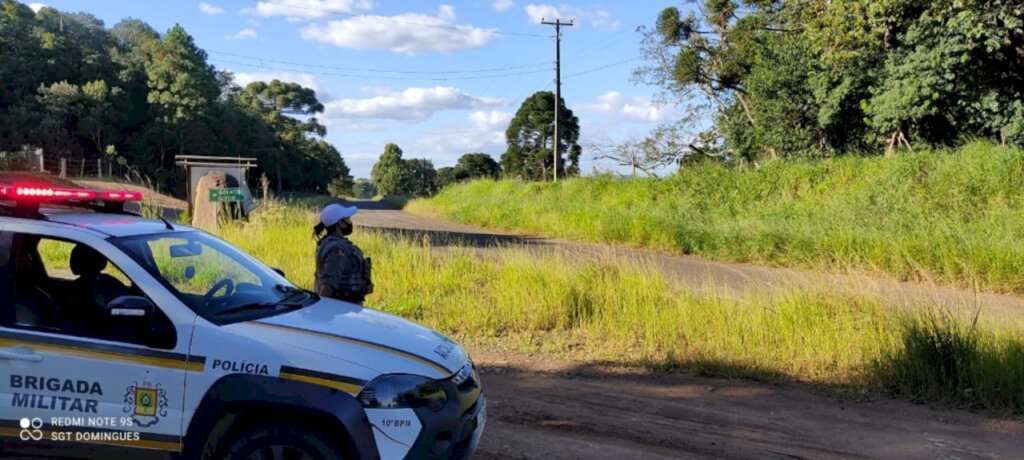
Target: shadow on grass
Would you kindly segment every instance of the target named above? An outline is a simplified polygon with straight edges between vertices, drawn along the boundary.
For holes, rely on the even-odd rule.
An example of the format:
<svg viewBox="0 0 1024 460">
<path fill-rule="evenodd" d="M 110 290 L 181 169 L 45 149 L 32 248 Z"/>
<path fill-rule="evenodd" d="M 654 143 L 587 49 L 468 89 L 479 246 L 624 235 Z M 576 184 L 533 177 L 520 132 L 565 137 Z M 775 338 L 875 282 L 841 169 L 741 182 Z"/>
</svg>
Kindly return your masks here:
<svg viewBox="0 0 1024 460">
<path fill-rule="evenodd" d="M 549 244 L 543 239 L 511 235 L 463 232 L 385 227 L 371 226 L 373 227 L 360 227 L 366 230 L 409 240 L 415 243 L 433 247 L 467 247 L 476 248 L 499 247 Z"/>
<path fill-rule="evenodd" d="M 333 200 L 347 206 L 355 206 L 361 210 L 402 210 L 410 200 L 410 197 L 402 196 L 385 196 L 378 200 L 366 199 L 353 199 Z"/>
</svg>

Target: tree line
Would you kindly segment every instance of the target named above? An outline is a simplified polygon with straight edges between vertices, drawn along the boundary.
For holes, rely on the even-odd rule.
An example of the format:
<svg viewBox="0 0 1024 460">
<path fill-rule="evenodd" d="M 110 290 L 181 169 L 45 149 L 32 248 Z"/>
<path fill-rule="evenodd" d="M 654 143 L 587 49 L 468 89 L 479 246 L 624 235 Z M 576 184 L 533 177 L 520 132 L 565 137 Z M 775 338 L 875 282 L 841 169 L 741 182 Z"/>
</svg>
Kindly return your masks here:
<svg viewBox="0 0 1024 460">
<path fill-rule="evenodd" d="M 954 145 L 966 139 L 989 139 L 1004 144 L 1024 145 L 1024 11 L 1019 0 L 693 0 L 662 10 L 653 27 L 642 28 L 642 53 L 648 64 L 635 72 L 637 80 L 662 87 L 664 99 L 685 108 L 685 125 L 706 126 L 681 145 L 683 158 L 715 157 L 756 161 L 787 156 L 822 156 L 866 152 L 892 153 L 902 149 Z"/>
<path fill-rule="evenodd" d="M 253 82 L 243 88 L 236 84 L 231 73 L 214 68 L 186 31 L 178 24 L 162 35 L 143 21 L 128 18 L 107 29 L 102 21 L 86 13 L 67 13 L 45 6 L 37 12 L 14 0 L 0 0 L 0 151 L 27 145 L 44 149 L 46 155 L 64 158 L 101 158 L 132 166 L 164 189 L 184 193 L 184 173 L 174 167 L 175 154 L 257 157 L 259 174 L 266 174 L 277 191 L 326 192 L 329 187 L 350 189 L 353 181 L 338 151 L 323 139 L 327 130 L 315 117 L 325 109 L 312 89 L 281 81 Z"/>
</svg>

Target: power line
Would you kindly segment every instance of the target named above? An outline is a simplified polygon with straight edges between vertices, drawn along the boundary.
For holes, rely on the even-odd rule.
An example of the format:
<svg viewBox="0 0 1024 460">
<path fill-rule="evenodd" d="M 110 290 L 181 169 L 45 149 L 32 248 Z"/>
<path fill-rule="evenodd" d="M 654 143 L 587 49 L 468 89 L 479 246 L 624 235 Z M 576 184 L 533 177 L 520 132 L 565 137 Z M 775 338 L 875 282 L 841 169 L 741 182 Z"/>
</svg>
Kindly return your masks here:
<svg viewBox="0 0 1024 460">
<path fill-rule="evenodd" d="M 448 81 L 479 80 L 509 77 L 547 72 L 550 69 L 541 69 L 530 71 L 501 73 L 492 75 L 458 76 L 448 77 L 444 76 L 436 77 L 414 77 L 408 76 L 404 77 L 384 75 L 364 75 L 353 73 L 314 71 L 299 68 L 276 66 L 269 66 L 259 63 L 241 62 L 218 58 L 209 58 L 210 61 L 258 69 L 277 70 L 282 71 L 329 76 L 337 76 L 358 79 L 412 81 Z"/>
<path fill-rule="evenodd" d="M 613 63 L 590 69 L 572 74 L 565 77 L 566 78 L 570 78 L 578 76 L 587 74 L 601 70 L 617 66 L 642 59 L 641 57 L 635 57 L 633 58 Z"/>
<path fill-rule="evenodd" d="M 452 30 L 464 31 L 475 27 L 472 26 L 428 23 L 411 21 L 406 21 L 389 17 L 373 15 L 363 15 L 337 10 L 309 7 L 290 4 L 272 0 L 251 0 L 257 3 L 263 3 L 272 4 L 289 8 L 320 12 L 349 17 L 392 22 L 400 24 L 412 25 L 441 28 Z M 497 29 L 484 29 L 490 30 L 497 34 L 501 35 L 535 37 L 549 37 L 548 35 L 522 32 L 508 32 Z"/>
<path fill-rule="evenodd" d="M 208 50 L 209 53 L 256 61 L 260 63 L 266 62 L 306 67 L 345 71 L 375 73 L 406 74 L 443 74 L 441 75 L 456 74 L 486 73 L 535 68 L 542 66 L 549 66 L 551 62 L 540 62 L 515 66 L 509 66 L 492 68 L 449 70 L 417 71 L 411 70 L 346 67 L 281 60 L 245 55 L 222 51 Z"/>
</svg>

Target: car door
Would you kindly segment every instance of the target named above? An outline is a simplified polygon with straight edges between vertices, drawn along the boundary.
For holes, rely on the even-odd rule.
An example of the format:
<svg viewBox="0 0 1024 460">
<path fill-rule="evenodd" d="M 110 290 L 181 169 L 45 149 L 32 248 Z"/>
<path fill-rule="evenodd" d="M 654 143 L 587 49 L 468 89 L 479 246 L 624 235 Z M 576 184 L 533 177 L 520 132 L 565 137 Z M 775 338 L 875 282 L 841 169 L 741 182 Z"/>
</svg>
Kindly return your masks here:
<svg viewBox="0 0 1024 460">
<path fill-rule="evenodd" d="M 0 433 L 21 445 L 57 447 L 74 452 L 84 451 L 94 454 L 94 445 L 115 446 L 122 449 L 172 452 L 180 450 L 185 374 L 190 371 L 202 372 L 203 362 L 189 362 L 187 350 L 195 315 L 184 308 L 163 308 L 178 302 L 140 267 L 101 237 L 54 226 L 43 234 L 29 225 L 8 224 L 0 234 L 0 257 L 5 266 L 3 298 L 0 304 L 0 422 Z M 151 301 L 156 307 L 151 317 L 161 341 L 117 339 L 117 317 L 92 318 L 105 321 L 102 334 L 80 326 L 81 322 L 48 323 L 19 321 L 11 311 L 16 304 L 32 303 L 19 295 L 17 286 L 29 283 L 16 275 L 16 258 L 25 245 L 39 238 L 37 256 L 56 266 L 67 251 L 60 248 L 38 248 L 43 242 L 56 241 L 72 247 L 86 245 L 106 258 L 132 285 L 133 292 Z M 60 300 L 59 315 L 70 315 L 86 301 L 67 294 L 70 284 L 57 278 L 68 274 L 67 267 L 47 267 L 47 286 L 51 297 Z M 131 327 L 138 322 L 124 322 Z"/>
</svg>

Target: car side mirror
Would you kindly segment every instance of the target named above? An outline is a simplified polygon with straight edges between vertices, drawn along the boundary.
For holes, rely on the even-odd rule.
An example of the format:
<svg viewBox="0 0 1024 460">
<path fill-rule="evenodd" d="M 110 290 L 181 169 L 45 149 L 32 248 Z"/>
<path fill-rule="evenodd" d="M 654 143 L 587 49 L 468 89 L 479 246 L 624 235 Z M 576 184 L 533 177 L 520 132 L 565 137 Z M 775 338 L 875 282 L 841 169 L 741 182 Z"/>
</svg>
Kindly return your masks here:
<svg viewBox="0 0 1024 460">
<path fill-rule="evenodd" d="M 281 276 L 286 278 L 286 275 L 284 271 L 280 268 L 275 267 L 271 267 L 272 270 L 277 273 Z"/>
<path fill-rule="evenodd" d="M 109 302 L 107 309 L 109 316 L 120 318 L 131 318 L 146 319 L 151 318 L 155 310 L 155 306 L 149 299 L 138 296 L 125 295 L 116 298 Z"/>
</svg>

